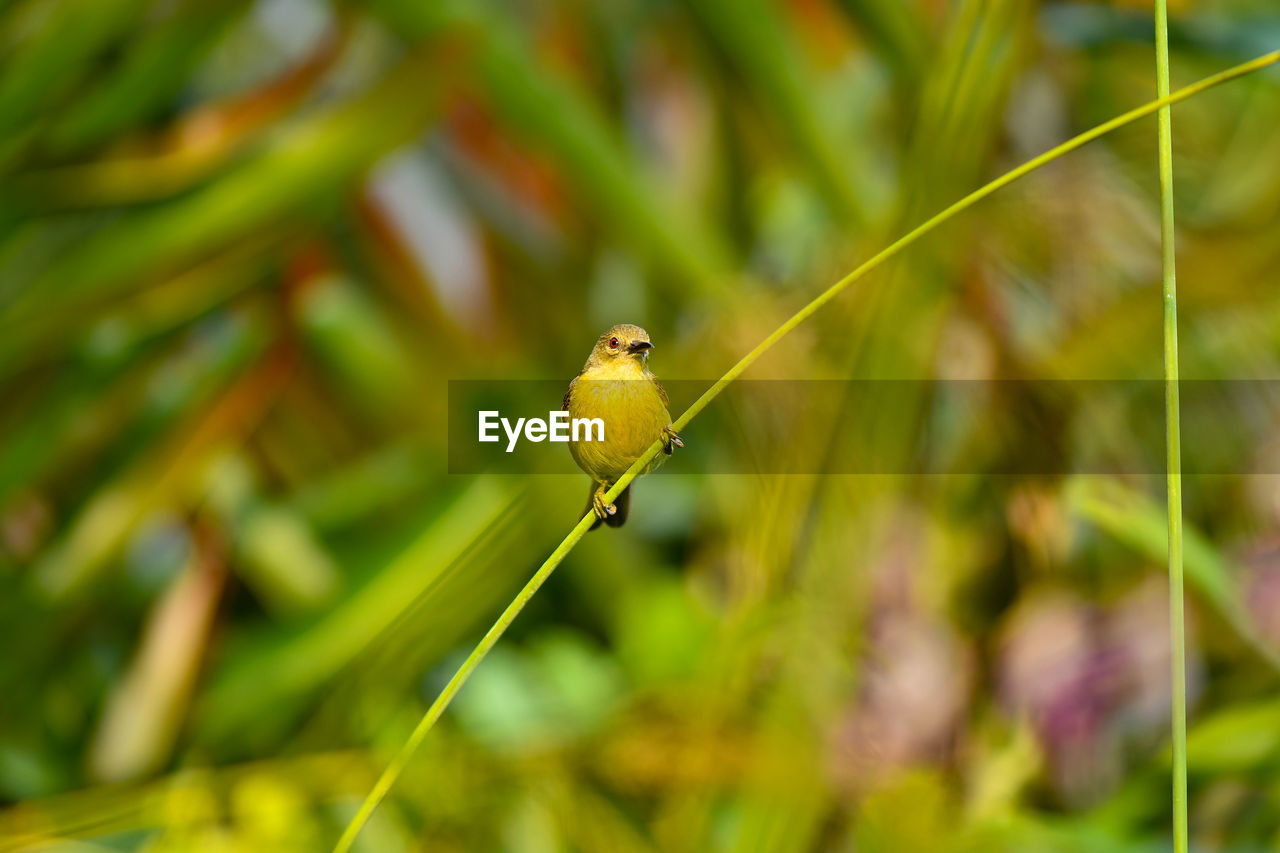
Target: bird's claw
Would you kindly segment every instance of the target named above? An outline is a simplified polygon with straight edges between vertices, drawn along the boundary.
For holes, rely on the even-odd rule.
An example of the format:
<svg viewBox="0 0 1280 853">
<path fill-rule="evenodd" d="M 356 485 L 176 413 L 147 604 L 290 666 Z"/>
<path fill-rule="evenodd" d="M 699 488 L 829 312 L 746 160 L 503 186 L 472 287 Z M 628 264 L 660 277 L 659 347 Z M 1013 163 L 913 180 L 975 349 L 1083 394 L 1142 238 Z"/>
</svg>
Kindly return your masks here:
<svg viewBox="0 0 1280 853">
<path fill-rule="evenodd" d="M 614 504 L 605 504 L 604 497 L 608 489 L 607 485 L 601 484 L 592 495 L 592 507 L 595 514 L 599 519 L 604 520 L 616 513 L 617 509 Z"/>
<path fill-rule="evenodd" d="M 684 443 L 680 437 L 670 425 L 662 429 L 662 435 L 665 453 L 670 456 L 673 452 L 674 448 L 684 448 Z"/>
</svg>

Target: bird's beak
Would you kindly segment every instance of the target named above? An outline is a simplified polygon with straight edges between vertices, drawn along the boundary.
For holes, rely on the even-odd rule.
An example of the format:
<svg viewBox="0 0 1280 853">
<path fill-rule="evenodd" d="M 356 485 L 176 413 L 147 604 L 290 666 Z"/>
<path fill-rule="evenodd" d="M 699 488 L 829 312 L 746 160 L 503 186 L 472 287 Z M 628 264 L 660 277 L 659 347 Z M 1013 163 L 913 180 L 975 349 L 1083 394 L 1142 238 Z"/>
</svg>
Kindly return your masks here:
<svg viewBox="0 0 1280 853">
<path fill-rule="evenodd" d="M 653 345 L 647 341 L 635 341 L 629 345 L 628 350 L 632 353 L 639 353 L 653 348 Z"/>
</svg>

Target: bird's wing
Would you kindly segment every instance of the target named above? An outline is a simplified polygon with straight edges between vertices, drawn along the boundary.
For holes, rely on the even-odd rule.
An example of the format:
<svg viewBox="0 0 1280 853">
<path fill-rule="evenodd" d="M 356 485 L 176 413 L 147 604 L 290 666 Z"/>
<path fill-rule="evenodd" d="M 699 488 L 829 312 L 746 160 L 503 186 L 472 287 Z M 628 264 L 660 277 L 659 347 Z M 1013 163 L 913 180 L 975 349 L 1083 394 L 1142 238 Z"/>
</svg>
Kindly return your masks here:
<svg viewBox="0 0 1280 853">
<path fill-rule="evenodd" d="M 667 393 L 655 375 L 650 374 L 650 378 L 656 388 L 664 407 L 669 410 L 670 406 Z"/>
<path fill-rule="evenodd" d="M 569 411 L 570 403 L 572 395 L 579 377 L 575 376 L 570 382 L 562 401 L 562 411 Z"/>
</svg>

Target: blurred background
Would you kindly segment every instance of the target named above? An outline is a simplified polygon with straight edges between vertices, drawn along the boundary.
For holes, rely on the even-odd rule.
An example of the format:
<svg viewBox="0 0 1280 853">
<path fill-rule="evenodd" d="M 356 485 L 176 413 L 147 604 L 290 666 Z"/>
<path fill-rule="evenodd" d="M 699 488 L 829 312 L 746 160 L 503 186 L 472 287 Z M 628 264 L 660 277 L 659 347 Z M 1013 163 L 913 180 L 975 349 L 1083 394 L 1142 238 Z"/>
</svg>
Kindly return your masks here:
<svg viewBox="0 0 1280 853">
<path fill-rule="evenodd" d="M 568 380 L 609 325 L 637 322 L 658 342 L 652 364 L 661 377 L 706 385 L 821 289 L 929 214 L 1053 144 L 1155 96 L 1150 3 L 1001 0 L 3 0 L 0 28 L 0 851 L 327 851 L 383 767 L 484 628 L 570 528 L 582 507 L 586 477 L 448 473 L 447 382 L 459 379 Z M 680 455 L 636 486 L 630 524 L 586 537 L 465 687 L 360 838 L 359 850 L 660 851 L 1155 851 L 1169 847 L 1168 656 L 1163 481 L 1157 476 L 986 475 L 1029 453 L 1109 453 L 1149 458 L 1128 427 L 1138 413 L 1122 399 L 1084 430 L 1061 399 L 992 394 L 978 407 L 950 413 L 917 381 L 844 406 L 761 472 L 682 474 Z M 1155 379 L 1161 369 L 1156 123 L 1147 119 L 1110 135 L 987 200 L 853 288 L 765 355 L 747 379 Z M 1225 447 L 1212 418 L 1184 430 L 1186 445 L 1244 456 L 1236 474 L 1187 478 L 1191 823 L 1197 850 L 1280 850 L 1280 480 L 1280 440 Z M 1183 376 L 1200 380 L 1280 377 L 1280 77 L 1272 69 L 1199 96 L 1174 110 Z M 1273 0 L 1171 2 L 1174 88 L 1280 45 L 1280 12 Z M 749 449 L 803 415 L 730 404 L 685 433 L 691 447 Z M 826 457 L 852 445 L 891 461 L 917 453 L 925 420 L 933 476 L 820 476 Z M 1280 400 L 1242 384 L 1236 403 L 1269 428 Z M 990 430 L 1028 405 L 1042 433 Z"/>
</svg>

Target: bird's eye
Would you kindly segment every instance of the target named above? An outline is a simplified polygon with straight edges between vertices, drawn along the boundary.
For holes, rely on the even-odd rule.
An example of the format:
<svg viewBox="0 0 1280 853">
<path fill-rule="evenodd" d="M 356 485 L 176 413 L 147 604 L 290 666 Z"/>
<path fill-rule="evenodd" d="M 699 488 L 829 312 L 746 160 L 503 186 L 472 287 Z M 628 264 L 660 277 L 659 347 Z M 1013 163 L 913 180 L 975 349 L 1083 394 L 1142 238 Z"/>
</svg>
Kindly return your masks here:
<svg viewBox="0 0 1280 853">
<path fill-rule="evenodd" d="M 609 342 L 609 347 L 612 349 L 616 349 L 619 345 L 619 341 L 617 337 L 612 337 Z"/>
</svg>

